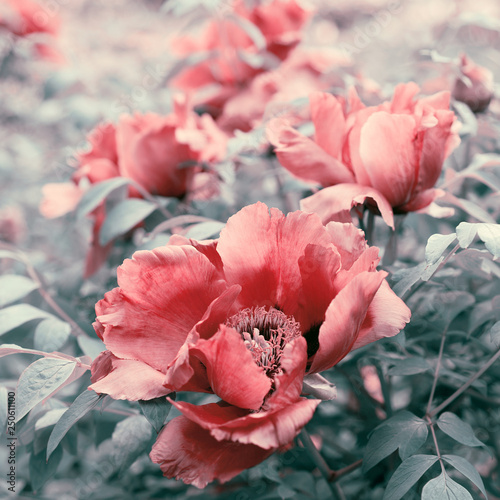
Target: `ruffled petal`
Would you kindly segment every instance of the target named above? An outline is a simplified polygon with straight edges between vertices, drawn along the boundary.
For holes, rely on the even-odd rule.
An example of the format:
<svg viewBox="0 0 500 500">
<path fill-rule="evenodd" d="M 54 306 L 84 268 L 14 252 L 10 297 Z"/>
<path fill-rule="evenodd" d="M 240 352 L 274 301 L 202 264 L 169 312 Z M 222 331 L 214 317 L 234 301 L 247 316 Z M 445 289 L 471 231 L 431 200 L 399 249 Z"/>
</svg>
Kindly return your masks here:
<svg viewBox="0 0 500 500">
<path fill-rule="evenodd" d="M 316 182 L 324 186 L 328 186 L 344 182 L 354 182 L 354 177 L 351 171 L 342 163 L 330 155 L 316 143 L 293 128 L 285 118 L 277 118 L 270 121 L 267 128 L 267 138 L 275 148 L 276 155 L 281 164 L 296 176 L 307 181 Z"/>
<path fill-rule="evenodd" d="M 218 245 L 218 251 L 223 261 L 226 280 L 230 284 L 239 284 L 243 287 L 237 303 L 242 307 L 251 307 L 258 306 L 277 307 L 287 315 L 295 316 L 299 314 L 305 323 L 308 312 L 316 307 L 303 292 L 303 283 L 315 275 L 322 275 L 321 265 L 326 261 L 333 266 L 332 257 L 334 251 L 329 237 L 317 216 L 297 211 L 289 214 L 286 218 L 278 209 L 271 209 L 271 214 L 265 204 L 259 203 L 244 208 L 228 220 L 226 227 L 222 230 Z M 312 243 L 326 249 L 318 270 L 306 276 L 308 267 L 315 271 L 315 265 L 311 260 L 313 254 L 318 256 L 318 252 L 310 249 L 307 256 L 305 249 Z"/>
<path fill-rule="evenodd" d="M 414 82 L 409 82 L 398 84 L 395 88 L 394 93 L 390 105 L 390 113 L 403 113 L 405 112 L 410 113 L 413 111 L 415 105 L 413 100 L 420 90 L 419 86 Z"/>
<path fill-rule="evenodd" d="M 226 441 L 219 441 L 210 435 L 210 431 L 204 429 L 184 416 L 180 416 L 170 421 L 160 433 L 150 455 L 152 461 L 159 464 L 166 477 L 180 479 L 187 484 L 192 484 L 199 488 L 203 488 L 210 482 L 217 478 L 221 483 L 228 481 L 244 470 L 254 466 L 263 461 L 275 451 L 273 450 L 266 450 L 254 445 L 248 445 Z"/>
<path fill-rule="evenodd" d="M 141 360 L 164 372 L 169 363 L 174 359 L 194 325 L 202 318 L 213 300 L 224 292 L 227 286 L 216 269 L 202 253 L 189 246 L 167 246 L 148 251 L 137 251 L 131 259 L 127 259 L 118 269 L 118 281 L 119 287 L 106 294 L 96 307 L 98 329 L 108 349 L 120 358 Z"/>
<path fill-rule="evenodd" d="M 164 374 L 156 370 L 145 363 L 139 361 L 129 360 L 123 360 L 118 358 L 108 351 L 104 351 L 92 362 L 91 377 L 92 384 L 89 388 L 100 394 L 108 394 L 114 399 L 124 399 L 132 401 L 152 399 L 169 394 L 171 391 L 165 388 L 163 385 Z"/>
<path fill-rule="evenodd" d="M 262 406 L 264 398 L 271 388 L 271 379 L 267 377 L 264 370 L 256 364 L 250 351 L 246 346 L 239 332 L 222 324 L 219 331 L 208 340 L 200 340 L 191 350 L 191 354 L 197 357 L 207 369 L 207 376 L 214 393 L 229 404 L 246 409 L 257 410 Z"/>
<path fill-rule="evenodd" d="M 363 272 L 354 277 L 338 294 L 333 300 L 326 313 L 325 321 L 319 331 L 319 347 L 313 358 L 309 373 L 316 373 L 331 368 L 350 352 L 357 339 L 368 310 L 387 273 L 383 272 Z"/>
<path fill-rule="evenodd" d="M 327 232 L 330 234 L 332 242 L 335 246 L 341 258 L 341 263 L 342 269 L 348 270 L 358 258 L 368 247 L 364 232 L 359 229 L 351 223 L 344 223 L 332 221 L 326 225 Z"/>
<path fill-rule="evenodd" d="M 373 188 L 356 184 L 341 184 L 323 189 L 307 198 L 300 201 L 301 209 L 307 212 L 318 214 L 325 225 L 330 221 L 345 222 L 352 222 L 350 211 L 353 207 L 367 203 L 371 205 L 378 211 L 388 226 L 394 229 L 394 220 L 392 208 L 387 200 L 380 192 Z"/>
<path fill-rule="evenodd" d="M 411 317 L 411 311 L 406 305 L 391 289 L 386 281 L 383 281 L 380 287 L 374 297 L 369 307 L 358 336 L 352 348 L 356 349 L 382 338 L 391 337 L 395 335 L 404 328 L 405 324 L 409 322 Z"/>
</svg>

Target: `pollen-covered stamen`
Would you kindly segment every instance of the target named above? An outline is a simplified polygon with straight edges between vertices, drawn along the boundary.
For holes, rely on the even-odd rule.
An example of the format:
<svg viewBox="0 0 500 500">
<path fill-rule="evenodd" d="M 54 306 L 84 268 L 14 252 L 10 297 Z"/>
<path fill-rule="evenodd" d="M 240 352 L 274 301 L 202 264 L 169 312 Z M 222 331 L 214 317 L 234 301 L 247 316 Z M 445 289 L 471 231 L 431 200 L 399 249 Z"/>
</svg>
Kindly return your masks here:
<svg viewBox="0 0 500 500">
<path fill-rule="evenodd" d="M 226 324 L 237 330 L 242 336 L 246 346 L 250 351 L 257 365 L 262 367 L 271 379 L 281 372 L 280 362 L 284 347 L 293 339 L 301 335 L 300 324 L 274 307 L 267 310 L 263 307 L 244 309 L 229 319 Z"/>
</svg>

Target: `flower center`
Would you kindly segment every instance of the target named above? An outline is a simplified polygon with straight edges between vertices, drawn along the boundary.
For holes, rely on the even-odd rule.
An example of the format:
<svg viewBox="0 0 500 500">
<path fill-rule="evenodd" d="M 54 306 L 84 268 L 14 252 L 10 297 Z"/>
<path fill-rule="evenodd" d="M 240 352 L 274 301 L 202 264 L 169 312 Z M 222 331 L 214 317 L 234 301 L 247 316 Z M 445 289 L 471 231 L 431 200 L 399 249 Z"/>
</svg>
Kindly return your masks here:
<svg viewBox="0 0 500 500">
<path fill-rule="evenodd" d="M 256 364 L 264 369 L 268 377 L 273 378 L 281 372 L 280 363 L 284 347 L 293 339 L 301 335 L 300 324 L 282 312 L 274 308 L 267 310 L 263 307 L 256 307 L 242 310 L 227 320 L 226 324 L 236 330 L 242 335 L 245 345 L 251 353 Z"/>
</svg>

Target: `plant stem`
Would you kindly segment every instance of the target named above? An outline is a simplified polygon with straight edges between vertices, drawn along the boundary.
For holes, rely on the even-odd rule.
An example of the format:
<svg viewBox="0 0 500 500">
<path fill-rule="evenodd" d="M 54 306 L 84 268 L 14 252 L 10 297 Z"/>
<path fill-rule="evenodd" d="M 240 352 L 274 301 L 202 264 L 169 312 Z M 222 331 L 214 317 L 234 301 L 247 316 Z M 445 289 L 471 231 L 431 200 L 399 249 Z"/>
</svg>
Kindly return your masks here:
<svg viewBox="0 0 500 500">
<path fill-rule="evenodd" d="M 365 237 L 367 242 L 370 246 L 374 245 L 374 239 L 373 239 L 375 216 L 373 212 L 369 210 L 368 211 L 366 230 Z"/>
<path fill-rule="evenodd" d="M 333 472 L 330 468 L 314 444 L 309 434 L 305 428 L 303 428 L 300 435 L 300 439 L 302 443 L 309 453 L 312 459 L 324 478 L 325 478 L 328 483 Z"/>
<path fill-rule="evenodd" d="M 500 348 L 488 361 L 481 369 L 469 378 L 467 382 L 463 385 L 442 403 L 440 405 L 430 412 L 428 412 L 428 417 L 432 418 L 434 416 L 439 413 L 450 404 L 464 392 L 487 370 L 491 367 L 500 356 Z"/>
<path fill-rule="evenodd" d="M 360 459 L 355 462 L 343 468 L 336 471 L 333 471 L 331 477 L 330 482 L 334 482 L 338 480 L 345 475 L 358 468 L 362 465 L 363 460 L 361 459 Z"/>
<path fill-rule="evenodd" d="M 443 474 L 445 474 L 445 470 L 443 461 L 441 457 L 440 451 L 437 440 L 434 428 L 432 421 L 430 417 L 427 417 L 427 421 L 430 427 L 436 451 L 441 467 Z"/>
<path fill-rule="evenodd" d="M 387 382 L 384 377 L 382 369 L 379 363 L 375 363 L 377 374 L 379 378 L 381 386 L 382 394 L 384 401 L 384 408 L 386 412 L 388 418 L 390 418 L 393 414 L 389 388 Z"/>
<path fill-rule="evenodd" d="M 444 350 L 444 346 L 448 327 L 446 327 L 443 331 L 442 335 L 437 362 L 435 370 L 433 382 L 430 395 L 427 406 L 426 414 L 430 414 L 432 403 L 434 396 L 439 374 L 441 364 Z"/>
</svg>

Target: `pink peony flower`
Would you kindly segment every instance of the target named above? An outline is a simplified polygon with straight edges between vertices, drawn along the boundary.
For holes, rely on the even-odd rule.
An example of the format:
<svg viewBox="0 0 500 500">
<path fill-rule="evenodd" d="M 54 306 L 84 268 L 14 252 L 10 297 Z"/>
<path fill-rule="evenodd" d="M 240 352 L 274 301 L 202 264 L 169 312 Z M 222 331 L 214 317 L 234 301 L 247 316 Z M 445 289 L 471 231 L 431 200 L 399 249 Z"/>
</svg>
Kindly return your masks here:
<svg viewBox="0 0 500 500">
<path fill-rule="evenodd" d="M 312 416 L 319 401 L 300 397 L 304 375 L 317 373 L 332 367 L 354 349 L 399 332 L 410 319 L 410 310 L 391 290 L 385 280 L 387 273 L 377 270 L 378 248 L 367 246 L 363 233 L 352 225 L 332 222 L 325 227 L 317 215 L 296 211 L 285 216 L 279 211 L 258 203 L 243 209 L 230 218 L 218 241 L 196 241 L 173 235 L 168 245 L 149 251 L 138 251 L 118 269 L 118 286 L 96 305 L 95 331 L 108 348 L 92 363 L 92 390 L 119 399 L 137 400 L 160 397 L 177 390 L 211 392 L 220 397 L 219 403 L 197 406 L 183 402 L 172 402 L 184 414 L 172 420 L 161 432 L 151 454 L 168 477 L 176 477 L 200 487 L 217 478 L 223 482 L 263 460 L 278 448 L 289 443 Z"/>
<path fill-rule="evenodd" d="M 459 101 L 466 103 L 473 112 L 481 112 L 486 110 L 494 94 L 494 87 L 493 74 L 489 69 L 477 65 L 463 53 L 460 59 L 460 76 L 456 78 L 452 92 L 452 96 Z"/>
<path fill-rule="evenodd" d="M 128 115 L 123 115 L 116 125 L 109 123 L 104 123 L 96 127 L 87 138 L 91 146 L 89 151 L 78 154 L 79 167 L 72 177 L 72 182 L 48 184 L 43 187 L 44 198 L 40 207 L 41 213 L 47 217 L 58 217 L 75 209 L 88 186 L 116 177 L 124 177 L 132 179 L 139 187 L 154 195 L 181 198 L 189 191 L 195 175 L 201 171 L 199 164 L 218 161 L 225 155 L 227 137 L 217 126 L 209 115 L 199 116 L 190 110 L 187 100 L 179 96 L 175 101 L 174 111 L 165 117 L 154 113 Z M 107 253 L 99 244 L 99 230 L 105 218 L 104 207 L 99 206 L 93 213 L 94 223 L 92 245 L 87 261 L 86 276 L 91 275 L 105 260 Z M 129 196 L 140 197 L 139 190 L 132 186 L 129 191 Z"/>
<path fill-rule="evenodd" d="M 278 118 L 271 121 L 267 129 L 269 141 L 276 147 L 276 153 L 280 163 L 298 177 L 321 185 L 326 188 L 301 202 L 304 210 L 317 212 L 325 222 L 332 220 L 350 220 L 349 211 L 353 206 L 367 200 L 371 209 L 381 214 L 388 225 L 393 226 L 393 213 L 404 213 L 426 208 L 441 192 L 433 188 L 440 175 L 444 160 L 459 143 L 459 137 L 455 130 L 456 117 L 449 107 L 450 93 L 442 92 L 429 97 L 414 99 L 420 88 L 413 82 L 398 85 L 391 101 L 375 106 L 365 107 L 352 88 L 347 102 L 328 93 L 316 92 L 310 95 L 311 114 L 315 129 L 314 141 L 291 127 L 286 119 Z"/>
<path fill-rule="evenodd" d="M 35 33 L 47 33 L 51 35 L 56 35 L 59 30 L 59 18 L 55 15 L 53 11 L 50 11 L 43 6 L 31 0 L 4 0 L 4 6 L 0 11 L 0 26 L 6 29 L 17 36 L 22 37 Z"/>
</svg>

